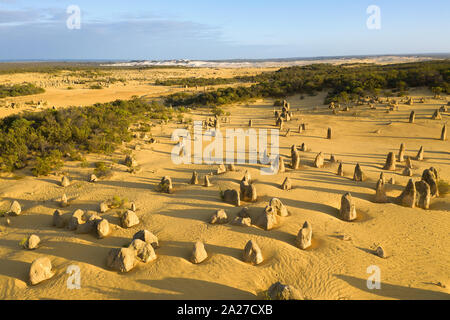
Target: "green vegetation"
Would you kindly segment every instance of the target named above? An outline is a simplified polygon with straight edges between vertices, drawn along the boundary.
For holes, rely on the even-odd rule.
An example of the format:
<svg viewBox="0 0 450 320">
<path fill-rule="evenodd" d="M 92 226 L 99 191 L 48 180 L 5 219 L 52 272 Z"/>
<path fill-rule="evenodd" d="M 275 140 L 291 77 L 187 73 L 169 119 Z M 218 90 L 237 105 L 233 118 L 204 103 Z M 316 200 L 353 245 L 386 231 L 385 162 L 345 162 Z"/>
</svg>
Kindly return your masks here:
<svg viewBox="0 0 450 320">
<path fill-rule="evenodd" d="M 327 90 L 328 94 L 324 102 L 350 103 L 364 96 L 386 93 L 405 94 L 410 87 L 426 86 L 436 94 L 450 94 L 450 60 L 424 62 L 393 65 L 347 65 L 335 66 L 327 64 L 318 64 L 300 67 L 283 68 L 275 72 L 270 72 L 248 77 L 240 77 L 225 80 L 251 82 L 256 84 L 246 87 L 221 88 L 216 90 L 194 94 L 182 92 L 171 95 L 165 100 L 166 106 L 157 102 L 149 102 L 136 97 L 128 101 L 119 100 L 109 103 L 96 104 L 92 106 L 83 108 L 74 107 L 55 110 L 49 109 L 38 112 L 13 115 L 0 120 L 0 170 L 7 171 L 23 168 L 31 161 L 35 160 L 33 174 L 44 175 L 58 169 L 62 162 L 62 155 L 68 154 L 74 160 L 80 160 L 82 166 L 87 165 L 81 156 L 76 155 L 73 151 L 111 154 L 122 142 L 130 142 L 134 133 L 128 128 L 135 123 L 141 123 L 137 131 L 141 133 L 152 131 L 147 121 L 151 119 L 169 120 L 182 119 L 180 114 L 187 110 L 186 106 L 212 106 L 214 115 L 224 115 L 222 105 L 247 101 L 258 98 L 273 98 L 279 100 L 274 103 L 278 106 L 283 98 L 294 94 L 313 95 L 320 91 Z M 0 86 L 0 95 L 18 95 L 39 93 L 44 90 L 29 84 L 10 86 Z M 91 76 L 104 75 L 99 70 L 92 70 L 85 74 Z M 184 83 L 191 86 L 196 82 L 189 77 Z M 101 172 L 107 168 L 95 168 Z M 81 68 L 73 71 L 85 70 Z"/>
<path fill-rule="evenodd" d="M 184 86 L 191 87 L 201 86 L 218 85 L 229 84 L 239 82 L 243 80 L 243 78 L 235 77 L 237 78 L 198 78 L 192 77 L 190 78 L 178 78 L 162 80 L 156 80 L 154 85 L 169 86 L 181 86 L 186 87 Z"/>
<path fill-rule="evenodd" d="M 19 243 L 20 248 L 21 247 L 25 247 L 26 243 L 27 243 L 28 239 L 26 236 L 24 239 L 23 237 Z"/>
<path fill-rule="evenodd" d="M 100 85 L 96 84 L 97 85 L 92 85 L 88 88 L 90 89 L 97 90 L 102 89 L 104 88 Z"/>
<path fill-rule="evenodd" d="M 327 104 L 331 102 L 348 103 L 356 101 L 360 97 L 369 95 L 373 96 L 380 94 L 383 89 L 389 89 L 393 92 L 399 92 L 404 95 L 409 87 L 427 87 L 437 94 L 441 92 L 450 94 L 450 59 L 441 61 L 435 61 L 387 65 L 342 65 L 336 66 L 328 64 L 315 64 L 306 66 L 283 68 L 275 72 L 264 73 L 249 77 L 242 77 L 238 80 L 257 83 L 248 87 L 220 88 L 214 91 L 199 93 L 200 94 L 177 93 L 170 96 L 166 99 L 166 103 L 175 106 L 214 106 L 242 102 L 257 98 L 272 98 L 281 99 L 294 94 L 302 94 L 314 95 L 323 90 L 329 91 L 324 103 Z"/>
<path fill-rule="evenodd" d="M 123 206 L 127 203 L 127 199 L 123 198 L 122 198 L 119 196 L 113 196 L 113 197 L 110 202 L 110 208 L 115 209 L 119 208 L 123 208 Z"/>
<path fill-rule="evenodd" d="M 96 162 L 95 165 L 94 173 L 98 178 L 110 176 L 112 172 L 112 167 L 106 163 L 104 162 Z"/>
<path fill-rule="evenodd" d="M 35 174 L 46 174 L 58 167 L 57 154 L 54 150 L 58 150 L 63 155 L 73 153 L 73 150 L 111 154 L 123 141 L 128 142 L 132 139 L 132 133 L 128 129 L 130 125 L 144 119 L 172 119 L 175 114 L 174 109 L 165 107 L 157 102 L 149 102 L 137 98 L 129 101 L 117 100 L 110 103 L 105 103 L 83 108 L 75 107 L 61 109 L 57 110 L 49 109 L 39 112 L 31 112 L 10 116 L 0 120 L 0 171 L 11 171 L 25 167 L 30 160 L 37 159 Z"/>
<path fill-rule="evenodd" d="M 63 166 L 62 155 L 59 150 L 55 149 L 50 151 L 50 152 L 41 156 L 36 157 L 36 163 L 34 168 L 32 168 L 32 173 L 36 176 L 43 176 L 48 175 L 55 170 L 59 169 Z"/>
<path fill-rule="evenodd" d="M 29 83 L 26 83 L 22 84 L 18 84 L 9 86 L 7 85 L 0 85 L 0 98 L 10 97 L 23 96 L 37 94 L 45 92 L 46 91 L 42 88 L 37 87 L 34 85 Z"/>
<path fill-rule="evenodd" d="M 105 71 L 128 70 L 164 69 L 184 69 L 187 67 L 179 66 L 138 66 L 140 67 L 132 66 L 128 67 L 104 66 L 102 62 L 13 62 L 11 63 L 0 63 L 0 74 L 32 73 L 37 73 L 58 74 L 64 71 L 72 71 L 72 74 L 78 72 L 83 76 L 89 77 L 94 76 L 101 76 L 106 74 Z"/>
</svg>

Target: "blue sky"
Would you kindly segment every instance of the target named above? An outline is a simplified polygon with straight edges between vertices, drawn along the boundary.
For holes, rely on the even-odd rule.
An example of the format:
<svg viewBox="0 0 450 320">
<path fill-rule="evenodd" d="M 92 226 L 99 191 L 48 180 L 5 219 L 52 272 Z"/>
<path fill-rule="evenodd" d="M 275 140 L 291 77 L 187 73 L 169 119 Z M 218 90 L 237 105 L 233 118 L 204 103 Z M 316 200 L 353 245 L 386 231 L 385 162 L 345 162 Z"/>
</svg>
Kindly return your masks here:
<svg viewBox="0 0 450 320">
<path fill-rule="evenodd" d="M 399 0 L 368 1 L 358 0 L 323 1 L 285 0 L 272 1 L 262 0 L 233 0 L 221 1 L 191 0 L 187 1 L 173 0 L 129 0 L 125 1 L 85 0 L 0 0 L 0 60 L 47 59 L 199 59 L 273 58 L 381 54 L 427 53 L 450 53 L 450 0 L 409 1 Z M 366 11 L 368 5 L 378 5 L 381 11 L 381 30 L 369 30 L 365 24 L 369 16 Z M 66 12 L 68 5 L 77 5 L 81 10 L 81 29 L 67 29 L 66 21 L 69 16 Z"/>
</svg>

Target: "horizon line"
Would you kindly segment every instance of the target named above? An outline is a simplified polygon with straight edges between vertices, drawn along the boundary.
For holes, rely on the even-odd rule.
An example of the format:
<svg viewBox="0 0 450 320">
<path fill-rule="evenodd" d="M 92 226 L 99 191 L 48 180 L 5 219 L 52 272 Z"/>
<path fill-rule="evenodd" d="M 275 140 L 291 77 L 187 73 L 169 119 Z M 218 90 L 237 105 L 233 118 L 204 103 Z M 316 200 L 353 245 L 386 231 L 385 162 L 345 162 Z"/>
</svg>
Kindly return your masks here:
<svg viewBox="0 0 450 320">
<path fill-rule="evenodd" d="M 216 59 L 194 59 L 184 58 L 162 59 L 135 59 L 131 58 L 127 59 L 99 58 L 75 59 L 71 58 L 49 59 L 37 58 L 39 59 L 0 59 L 0 63 L 31 62 L 134 62 L 153 61 L 157 62 L 174 61 L 194 61 L 217 62 L 239 62 L 248 61 L 252 62 L 259 61 L 270 61 L 274 62 L 279 61 L 288 61 L 309 60 L 332 59 L 357 58 L 384 57 L 390 56 L 399 57 L 412 57 L 416 56 L 421 57 L 433 57 L 450 58 L 450 52 L 432 52 L 428 53 L 415 53 L 393 54 L 386 53 L 380 54 L 341 55 L 334 55 L 326 56 L 328 55 L 313 56 L 277 58 L 238 58 Z"/>
</svg>

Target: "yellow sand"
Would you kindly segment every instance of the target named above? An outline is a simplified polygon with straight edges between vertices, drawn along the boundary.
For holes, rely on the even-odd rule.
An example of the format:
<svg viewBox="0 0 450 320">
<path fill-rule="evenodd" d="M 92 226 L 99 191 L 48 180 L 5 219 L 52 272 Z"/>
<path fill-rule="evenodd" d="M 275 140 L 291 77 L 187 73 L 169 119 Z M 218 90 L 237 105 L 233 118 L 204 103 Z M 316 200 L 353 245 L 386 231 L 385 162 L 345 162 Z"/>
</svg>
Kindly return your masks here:
<svg viewBox="0 0 450 320">
<path fill-rule="evenodd" d="M 37 178 L 31 176 L 28 169 L 0 179 L 1 208 L 7 210 L 12 200 L 19 200 L 25 213 L 18 217 L 11 217 L 11 226 L 5 227 L 5 218 L 0 218 L 0 299 L 262 299 L 261 292 L 277 281 L 295 286 L 309 299 L 450 299 L 450 200 L 448 196 L 432 200 L 431 210 L 405 208 L 394 204 L 377 204 L 373 202 L 374 188 L 388 152 L 397 152 L 401 142 L 406 144 L 407 155 L 415 156 L 421 145 L 425 146 L 425 161 L 414 161 L 414 180 L 419 179 L 423 170 L 432 166 L 438 169 L 442 179 L 450 181 L 450 141 L 438 141 L 443 123 L 449 120 L 449 113 L 443 115 L 444 120 L 430 120 L 433 111 L 447 101 L 434 99 L 425 91 L 412 91 L 415 97 L 427 96 L 427 103 L 410 106 L 400 104 L 400 111 L 386 113 L 382 105 L 371 111 L 366 105 L 335 116 L 322 103 L 325 94 L 300 100 L 298 95 L 289 99 L 294 111 L 299 110 L 287 127 L 292 129 L 291 137 L 280 137 L 280 150 L 288 159 L 291 145 L 305 143 L 309 151 L 301 153 L 302 169 L 272 176 L 260 176 L 259 165 L 237 165 L 239 171 L 211 177 L 212 188 L 188 185 L 193 169 L 199 173 L 201 180 L 205 174 L 215 171 L 217 165 L 173 165 L 169 157 L 174 144 L 170 139 L 171 132 L 180 125 L 156 125 L 151 132 L 160 142 L 153 145 L 145 144 L 141 151 L 133 151 L 142 169 L 136 174 L 126 173 L 126 166 L 116 163 L 125 158 L 122 151 L 140 143 L 137 139 L 112 156 L 88 156 L 89 168 L 80 168 L 80 162 L 68 162 L 63 169 L 71 178 L 74 184 L 66 188 L 59 187 L 60 175 Z M 65 192 L 72 203 L 62 212 L 72 212 L 76 209 L 97 210 L 99 203 L 116 195 L 136 203 L 141 224 L 130 229 L 121 229 L 115 210 L 102 215 L 115 226 L 111 236 L 100 241 L 91 235 L 80 235 L 51 226 L 53 210 L 60 207 L 56 201 Z M 274 231 L 265 231 L 257 227 L 215 226 L 206 223 L 216 210 L 224 208 L 232 219 L 241 209 L 221 202 L 220 190 L 238 187 L 245 170 L 249 170 L 255 182 L 259 199 L 257 203 L 244 203 L 255 218 L 272 197 L 279 197 L 291 212 Z M 159 259 L 146 265 L 140 264 L 129 274 L 119 274 L 107 268 L 105 262 L 109 249 L 129 244 L 133 233 L 146 228 L 159 236 L 161 247 L 156 250 Z M 223 128 L 245 127 L 251 117 L 255 128 L 272 128 L 274 124 L 272 101 L 258 101 L 248 106 L 230 106 L 231 123 L 223 124 Z M 50 257 L 57 273 L 52 279 L 35 286 L 28 285 L 28 273 L 31 261 L 42 256 Z M 341 195 L 351 191 L 356 203 L 360 220 L 350 223 L 337 218 Z M 249 239 L 255 239 L 261 246 L 265 261 L 260 267 L 247 264 L 241 260 L 243 248 Z M 112 177 L 94 184 L 86 182 L 96 160 L 113 162 L 114 173 Z M 310 165 L 319 151 L 324 152 L 327 160 L 331 154 L 344 163 L 345 177 L 336 176 L 337 165 L 316 169 Z M 295 237 L 306 220 L 312 225 L 314 246 L 305 252 L 295 247 Z M 193 243 L 199 240 L 204 241 L 210 258 L 201 265 L 193 265 L 189 260 Z M 381 290 L 370 290 L 366 288 L 367 268 L 376 264 L 381 270 Z M 395 197 L 399 195 L 409 178 L 401 176 L 403 166 L 399 165 L 396 173 L 386 173 L 386 178 L 395 177 L 397 184 L 388 188 L 388 196 Z M 67 267 L 74 264 L 81 268 L 81 290 L 67 289 Z M 176 193 L 170 195 L 157 193 L 153 188 L 164 175 L 172 176 Z M 25 251 L 18 243 L 32 233 L 38 234 L 43 242 L 36 251 Z M 357 161 L 368 178 L 365 182 L 356 183 L 350 180 Z M 287 175 L 291 178 L 295 188 L 290 191 L 282 191 L 279 186 Z M 379 243 L 387 250 L 388 258 L 383 260 L 372 253 Z M 416 124 L 408 124 L 408 115 L 412 109 L 417 112 Z M 188 117 L 204 120 L 209 114 L 196 111 Z M 308 123 L 306 132 L 297 134 L 298 124 Z M 327 127 L 333 128 L 333 140 L 325 140 Z M 352 238 L 347 241 L 340 239 L 344 234 Z"/>
</svg>

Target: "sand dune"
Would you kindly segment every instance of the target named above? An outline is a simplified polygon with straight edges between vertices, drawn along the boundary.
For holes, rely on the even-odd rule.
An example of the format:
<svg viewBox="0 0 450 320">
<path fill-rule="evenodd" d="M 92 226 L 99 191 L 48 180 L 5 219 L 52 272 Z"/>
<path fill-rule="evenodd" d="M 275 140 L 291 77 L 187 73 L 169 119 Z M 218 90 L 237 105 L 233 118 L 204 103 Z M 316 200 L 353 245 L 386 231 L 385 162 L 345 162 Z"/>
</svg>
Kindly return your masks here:
<svg viewBox="0 0 450 320">
<path fill-rule="evenodd" d="M 111 156 L 88 155 L 89 163 L 102 160 L 113 163 L 114 176 L 94 184 L 86 181 L 93 167 L 81 168 L 79 162 L 67 162 L 63 170 L 74 182 L 67 188 L 59 187 L 60 175 L 39 178 L 31 177 L 27 170 L 0 179 L 1 208 L 7 210 L 12 200 L 19 200 L 25 213 L 11 218 L 11 226 L 5 226 L 5 218 L 0 218 L 0 299 L 260 299 L 271 284 L 278 281 L 295 286 L 309 299 L 450 299 L 450 236 L 450 197 L 444 196 L 432 200 L 431 210 L 405 208 L 393 203 L 381 204 L 374 203 L 374 189 L 388 152 L 397 153 L 401 143 L 406 143 L 406 155 L 415 156 L 421 145 L 425 147 L 425 161 L 414 161 L 413 179 L 419 179 L 423 170 L 432 166 L 438 169 L 442 179 L 450 181 L 450 142 L 438 140 L 442 126 L 450 118 L 448 113 L 443 115 L 443 120 L 430 120 L 433 111 L 445 103 L 423 90 L 414 90 L 411 94 L 416 97 L 427 95 L 427 103 L 410 106 L 401 104 L 399 110 L 388 114 L 382 105 L 371 111 L 366 105 L 335 116 L 323 104 L 323 94 L 301 100 L 297 95 L 288 99 L 295 113 L 294 120 L 286 124 L 293 131 L 289 137 L 280 137 L 280 153 L 289 159 L 291 145 L 305 143 L 308 151 L 301 153 L 301 169 L 271 176 L 260 175 L 260 165 L 237 165 L 238 171 L 211 176 L 212 188 L 188 184 L 194 169 L 201 177 L 217 169 L 217 165 L 173 165 L 169 157 L 174 144 L 170 139 L 171 131 L 180 126 L 173 124 L 153 127 L 152 134 L 159 142 L 153 145 L 145 144 L 140 151 L 132 151 L 142 169 L 135 174 L 127 173 L 124 165 L 117 163 L 124 158 L 122 151 L 142 142 L 137 139 Z M 116 195 L 135 203 L 141 223 L 130 229 L 121 229 L 115 209 L 102 215 L 114 226 L 111 236 L 101 240 L 89 235 L 80 235 L 51 226 L 52 214 L 59 206 L 56 201 L 63 193 L 67 194 L 71 205 L 62 212 L 72 212 L 76 209 L 97 210 L 99 203 Z M 241 209 L 222 202 L 219 191 L 237 187 L 246 169 L 250 171 L 258 192 L 258 202 L 243 204 L 249 207 L 251 216 L 258 216 L 271 198 L 278 197 L 288 208 L 290 215 L 282 219 L 279 227 L 269 232 L 256 227 L 241 227 L 230 225 L 209 225 L 208 220 L 216 210 L 224 209 L 232 219 Z M 157 235 L 160 241 L 160 248 L 156 249 L 157 260 L 146 265 L 140 264 L 128 274 L 119 274 L 106 267 L 106 257 L 110 249 L 127 245 L 134 233 L 145 228 Z M 246 127 L 250 117 L 255 128 L 274 128 L 272 101 L 258 101 L 252 104 L 229 107 L 232 114 L 230 123 L 222 124 L 223 128 Z M 57 273 L 53 278 L 36 286 L 28 285 L 28 272 L 31 261 L 40 256 L 49 256 Z M 359 218 L 354 222 L 345 222 L 338 217 L 341 195 L 350 191 L 355 199 Z M 261 265 L 253 266 L 242 261 L 242 249 L 251 238 L 259 243 L 265 260 Z M 306 220 L 313 226 L 313 246 L 304 252 L 295 246 L 296 235 Z M 410 178 L 401 175 L 403 166 L 399 165 L 396 172 L 386 172 L 386 178 L 395 177 L 396 185 L 387 185 L 387 196 L 393 198 L 399 195 Z M 310 166 L 318 152 L 323 152 L 328 160 L 331 154 L 343 162 L 345 177 L 336 176 L 337 164 L 327 164 L 319 170 Z M 194 265 L 189 260 L 193 243 L 199 240 L 204 242 L 210 258 L 202 264 Z M 81 290 L 68 290 L 65 271 L 70 264 L 81 268 Z M 366 285 L 367 267 L 375 265 L 381 269 L 381 290 L 369 290 Z M 30 233 L 38 234 L 43 242 L 37 250 L 29 251 L 20 248 L 19 242 Z M 175 192 L 169 195 L 156 192 L 155 186 L 166 174 L 173 179 Z M 363 183 L 351 180 L 356 162 L 360 164 L 367 178 Z M 284 191 L 279 188 L 285 177 L 291 177 L 294 190 Z M 380 243 L 386 250 L 389 258 L 381 259 L 373 252 Z M 411 108 L 417 111 L 416 123 L 408 124 L 408 118 Z M 203 120 L 210 115 L 196 110 L 192 118 Z M 297 128 L 300 123 L 307 123 L 307 130 L 299 135 Z M 327 127 L 333 128 L 333 139 L 326 140 Z M 123 92 L 114 97 L 125 97 L 132 92 Z"/>
</svg>

